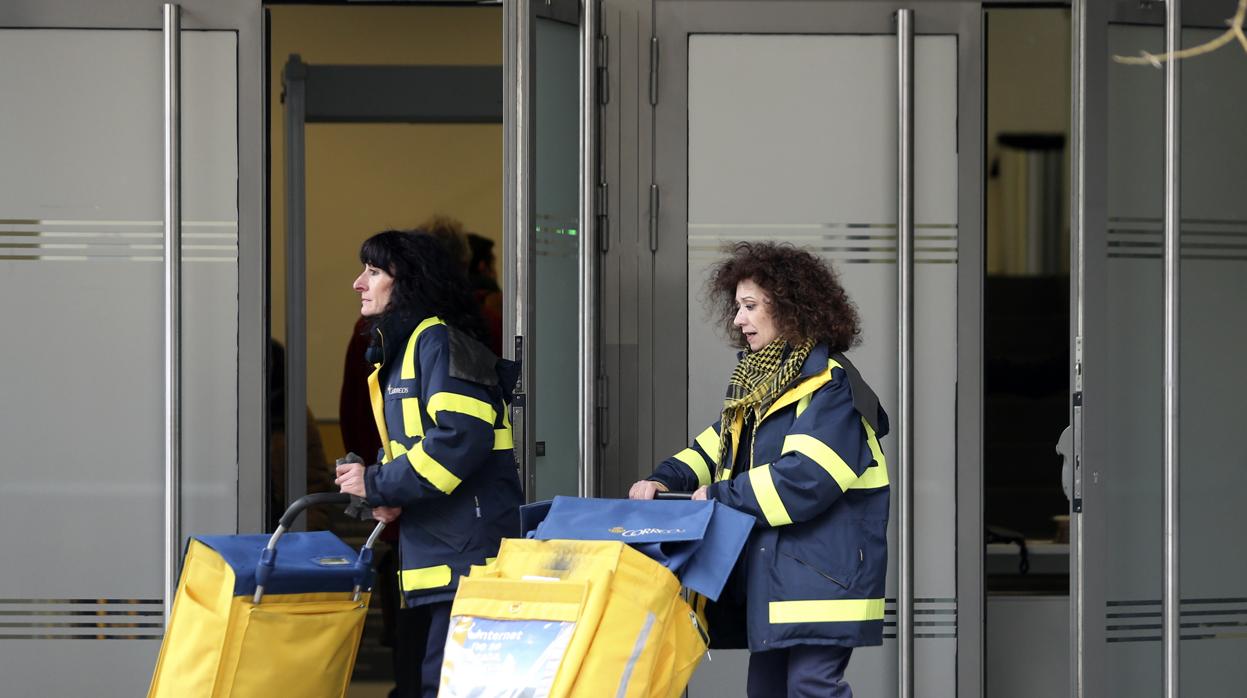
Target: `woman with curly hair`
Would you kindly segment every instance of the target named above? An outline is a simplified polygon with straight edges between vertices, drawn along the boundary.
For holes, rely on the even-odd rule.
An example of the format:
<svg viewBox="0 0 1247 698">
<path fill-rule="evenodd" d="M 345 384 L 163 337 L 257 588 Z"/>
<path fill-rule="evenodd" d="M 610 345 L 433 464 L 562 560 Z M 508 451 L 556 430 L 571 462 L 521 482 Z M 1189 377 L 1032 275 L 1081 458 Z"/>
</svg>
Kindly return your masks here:
<svg viewBox="0 0 1247 698">
<path fill-rule="evenodd" d="M 339 464 L 336 482 L 342 491 L 364 497 L 378 520 L 400 522 L 400 561 L 399 584 L 405 603 L 399 631 L 399 643 L 418 638 L 423 646 L 411 648 L 409 666 L 397 667 L 398 695 L 431 698 L 437 694 L 450 609 L 459 578 L 497 553 L 501 538 L 517 533 L 522 493 L 512 453 L 512 433 L 507 410 L 517 372 L 514 363 L 497 358 L 483 343 L 488 335 L 477 313 L 462 267 L 451 259 L 441 242 L 427 233 L 388 230 L 364 241 L 359 257 L 365 268 L 352 285 L 361 298 L 361 314 L 371 319 L 371 343 L 365 356 L 375 368 L 367 380 L 382 450 L 375 465 Z M 425 632 L 406 632 L 402 628 L 419 628 Z"/>
<path fill-rule="evenodd" d="M 692 498 L 715 500 L 756 517 L 756 525 L 724 593 L 716 603 L 699 598 L 696 605 L 710 629 L 712 647 L 750 649 L 747 690 L 750 698 L 778 696 L 831 698 L 852 696 L 843 675 L 853 647 L 881 644 L 887 555 L 888 477 L 878 439 L 888 432 L 888 419 L 877 398 L 843 353 L 859 340 L 858 314 L 833 270 L 813 254 L 786 244 L 741 242 L 712 270 L 709 295 L 733 344 L 743 350 L 729 381 L 720 421 L 702 432 L 687 448 L 659 464 L 652 476 L 631 486 L 630 498 L 652 499 L 657 491 L 695 491 Z"/>
</svg>

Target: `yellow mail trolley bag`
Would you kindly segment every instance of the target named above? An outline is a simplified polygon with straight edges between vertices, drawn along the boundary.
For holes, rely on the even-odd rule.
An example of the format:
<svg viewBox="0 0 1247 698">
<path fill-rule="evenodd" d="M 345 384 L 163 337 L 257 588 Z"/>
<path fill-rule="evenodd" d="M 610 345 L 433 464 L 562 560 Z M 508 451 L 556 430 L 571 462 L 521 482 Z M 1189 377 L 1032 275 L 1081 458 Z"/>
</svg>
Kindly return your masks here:
<svg viewBox="0 0 1247 698">
<path fill-rule="evenodd" d="M 378 525 L 359 554 L 330 532 L 284 533 L 299 513 L 311 504 L 349 501 L 349 495 L 319 494 L 303 497 L 288 509 L 274 535 L 192 536 L 187 551 L 173 606 L 148 694 L 149 698 L 239 698 L 283 696 L 306 698 L 342 698 L 351 676 L 367 610 L 371 577 L 371 546 L 385 524 Z"/>
<path fill-rule="evenodd" d="M 506 539 L 492 564 L 476 568 L 462 579 L 452 607 L 450 628 L 445 651 L 439 698 L 482 697 L 487 696 L 673 698 L 682 693 L 708 643 L 690 606 L 681 598 L 679 580 L 662 565 L 620 542 L 600 541 Z"/>
<path fill-rule="evenodd" d="M 543 519 L 526 539 L 504 539 L 497 557 L 490 564 L 475 567 L 461 581 L 453 604 L 443 663 L 439 698 L 601 698 L 674 698 L 682 693 L 708 646 L 706 629 L 682 595 L 681 584 L 717 598 L 752 527 L 753 518 L 710 502 L 646 502 L 558 497 L 542 513 Z"/>
</svg>

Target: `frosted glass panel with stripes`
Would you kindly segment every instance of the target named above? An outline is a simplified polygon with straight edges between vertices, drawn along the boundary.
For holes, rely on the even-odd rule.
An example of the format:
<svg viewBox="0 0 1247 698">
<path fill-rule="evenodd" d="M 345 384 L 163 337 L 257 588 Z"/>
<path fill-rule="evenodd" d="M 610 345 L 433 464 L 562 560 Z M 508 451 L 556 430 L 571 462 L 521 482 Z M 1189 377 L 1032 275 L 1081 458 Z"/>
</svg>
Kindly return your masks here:
<svg viewBox="0 0 1247 698">
<path fill-rule="evenodd" d="M 896 409 L 896 252 L 897 170 L 896 39 L 890 35 L 702 35 L 689 37 L 689 221 L 689 423 L 692 430 L 715 421 L 735 355 L 707 316 L 702 297 L 708 270 L 726 244 L 741 240 L 780 240 L 809 248 L 831 261 L 860 310 L 864 328 L 862 345 L 849 353 L 893 416 Z M 957 220 L 957 42 L 954 36 L 921 36 L 916 39 L 915 82 L 916 304 L 916 592 L 918 612 L 917 681 L 925 695 L 954 695 L 956 616 L 955 557 L 955 440 Z M 856 651 L 848 673 L 856 691 L 864 695 L 884 695 L 895 686 L 895 639 L 887 639 L 883 648 Z M 690 696 L 706 695 L 731 684 L 718 675 L 745 671 L 743 657 L 703 664 L 690 689 Z M 894 515 L 885 637 L 895 637 L 895 519 Z M 882 444 L 890 457 L 897 453 L 894 435 Z"/>
</svg>

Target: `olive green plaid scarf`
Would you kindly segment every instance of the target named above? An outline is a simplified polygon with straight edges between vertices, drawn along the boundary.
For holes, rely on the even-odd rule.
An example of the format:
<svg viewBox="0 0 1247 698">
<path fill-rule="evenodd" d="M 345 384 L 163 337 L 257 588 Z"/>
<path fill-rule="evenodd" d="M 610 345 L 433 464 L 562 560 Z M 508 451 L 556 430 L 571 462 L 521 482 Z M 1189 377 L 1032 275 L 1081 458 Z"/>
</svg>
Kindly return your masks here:
<svg viewBox="0 0 1247 698">
<path fill-rule="evenodd" d="M 747 354 L 738 364 L 732 374 L 727 391 L 720 426 L 720 455 L 715 477 L 716 482 L 725 468 L 730 471 L 732 464 L 729 460 L 735 456 L 729 452 L 733 437 L 732 429 L 739 418 L 742 428 L 751 412 L 755 426 L 766 411 L 783 393 L 799 374 L 804 363 L 815 343 L 812 339 L 791 347 L 784 338 L 777 338 L 758 351 Z"/>
</svg>

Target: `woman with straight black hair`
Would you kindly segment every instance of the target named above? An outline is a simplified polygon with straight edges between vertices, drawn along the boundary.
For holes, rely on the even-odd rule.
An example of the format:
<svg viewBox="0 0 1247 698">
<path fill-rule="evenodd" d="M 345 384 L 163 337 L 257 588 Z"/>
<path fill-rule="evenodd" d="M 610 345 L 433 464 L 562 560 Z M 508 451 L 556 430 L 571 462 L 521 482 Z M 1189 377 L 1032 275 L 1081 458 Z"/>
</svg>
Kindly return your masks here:
<svg viewBox="0 0 1247 698">
<path fill-rule="evenodd" d="M 398 667 L 398 695 L 431 698 L 437 695 L 451 604 L 461 576 L 497 554 L 501 538 L 518 533 L 518 508 L 523 499 L 514 461 L 508 409 L 517 372 L 515 363 L 500 359 L 482 343 L 488 339 L 461 266 L 450 258 L 439 240 L 420 231 L 387 230 L 370 237 L 359 250 L 364 269 L 352 286 L 361 298 L 361 314 L 371 319 L 371 341 L 365 357 L 375 368 L 367 380 L 382 447 L 374 465 L 346 464 L 337 466 L 337 483 L 342 491 L 364 497 L 379 521 L 400 521 L 400 561 L 399 584 L 405 607 L 400 625 L 417 626 L 424 633 L 399 631 L 400 651 L 405 637 L 424 636 L 423 647 L 411 648 L 409 667 Z"/>
</svg>

